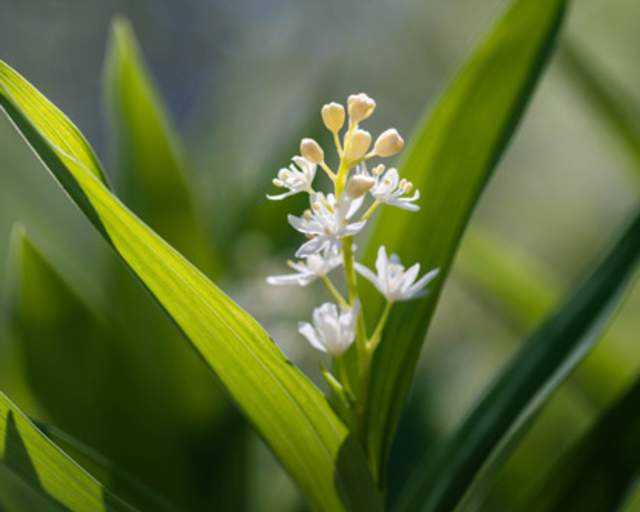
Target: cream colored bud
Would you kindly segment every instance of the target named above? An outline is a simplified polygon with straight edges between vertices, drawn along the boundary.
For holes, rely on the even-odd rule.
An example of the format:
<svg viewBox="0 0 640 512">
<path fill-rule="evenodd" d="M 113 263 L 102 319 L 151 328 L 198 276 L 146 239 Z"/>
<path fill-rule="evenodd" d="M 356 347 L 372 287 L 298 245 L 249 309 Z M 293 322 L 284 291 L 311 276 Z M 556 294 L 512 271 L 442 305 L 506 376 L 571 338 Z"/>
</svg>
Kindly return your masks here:
<svg viewBox="0 0 640 512">
<path fill-rule="evenodd" d="M 378 165 L 372 169 L 372 175 L 376 177 L 380 176 L 384 173 L 385 169 L 385 166 L 382 164 L 380 164 Z"/>
<path fill-rule="evenodd" d="M 302 156 L 308 160 L 313 163 L 318 164 L 324 161 L 324 151 L 316 141 L 310 138 L 303 138 L 300 144 L 300 152 Z"/>
<path fill-rule="evenodd" d="M 362 93 L 348 96 L 348 111 L 352 122 L 357 123 L 366 119 L 372 115 L 375 109 L 376 105 L 374 100 L 364 93 Z"/>
<path fill-rule="evenodd" d="M 275 178 L 272 180 L 272 184 L 277 187 L 284 187 L 284 185 L 283 181 L 277 178 Z"/>
<path fill-rule="evenodd" d="M 345 112 L 344 108 L 341 104 L 334 102 L 323 105 L 321 111 L 321 115 L 324 123 L 328 130 L 336 134 L 343 126 L 345 119 Z"/>
<path fill-rule="evenodd" d="M 369 176 L 361 175 L 354 175 L 349 181 L 347 187 L 347 193 L 349 197 L 354 198 L 358 198 L 362 196 L 372 188 L 375 184 L 375 179 Z"/>
<path fill-rule="evenodd" d="M 374 148 L 374 152 L 377 156 L 384 157 L 390 157 L 400 152 L 404 145 L 404 140 L 397 131 L 398 130 L 392 128 L 387 130 L 380 134 L 375 143 Z"/>
<path fill-rule="evenodd" d="M 370 147 L 372 139 L 371 134 L 367 131 L 358 129 L 353 133 L 347 155 L 347 159 L 352 162 L 364 157 Z"/>
</svg>

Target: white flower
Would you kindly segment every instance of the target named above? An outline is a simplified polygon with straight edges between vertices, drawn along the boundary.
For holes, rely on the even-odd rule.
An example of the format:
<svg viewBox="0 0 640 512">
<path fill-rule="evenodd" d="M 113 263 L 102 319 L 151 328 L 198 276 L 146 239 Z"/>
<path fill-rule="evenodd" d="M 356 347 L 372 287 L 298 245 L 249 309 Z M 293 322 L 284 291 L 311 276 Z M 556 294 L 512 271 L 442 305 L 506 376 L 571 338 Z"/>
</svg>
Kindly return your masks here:
<svg viewBox="0 0 640 512">
<path fill-rule="evenodd" d="M 325 196 L 321 193 L 315 193 L 311 199 L 311 210 L 307 210 L 302 217 L 288 215 L 288 220 L 292 227 L 302 233 L 313 237 L 301 246 L 296 253 L 296 257 L 305 257 L 321 251 L 338 251 L 340 244 L 340 240 L 345 237 L 355 235 L 364 227 L 366 221 L 348 223 L 349 219 L 355 214 L 362 204 L 364 196 L 354 199 L 344 193 L 339 203 L 333 194 Z"/>
<path fill-rule="evenodd" d="M 314 310 L 312 318 L 313 324 L 305 322 L 299 322 L 298 331 L 307 339 L 314 348 L 334 356 L 344 353 L 354 341 L 355 337 L 357 315 L 359 311 L 359 306 L 357 303 L 352 309 L 339 311 L 337 306 L 332 303 L 325 303 Z"/>
<path fill-rule="evenodd" d="M 423 289 L 435 278 L 439 271 L 439 269 L 432 270 L 417 281 L 416 280 L 420 270 L 420 263 L 415 264 L 406 271 L 404 267 L 401 263 L 396 254 L 388 258 L 385 247 L 381 246 L 378 251 L 376 263 L 377 275 L 363 265 L 356 263 L 356 268 L 359 273 L 373 284 L 385 297 L 390 302 L 395 302 L 414 298 L 423 294 Z"/>
<path fill-rule="evenodd" d="M 297 272 L 295 273 L 268 277 L 267 282 L 272 285 L 293 285 L 306 286 L 317 279 L 326 275 L 342 264 L 342 260 L 341 256 L 337 251 L 333 250 L 323 254 L 312 254 L 306 258 L 306 262 L 301 261 L 295 262 L 289 260 L 288 265 Z"/>
<path fill-rule="evenodd" d="M 420 195 L 417 189 L 411 197 L 403 197 L 413 189 L 413 185 L 409 181 L 399 179 L 398 171 L 394 168 L 391 168 L 383 174 L 377 177 L 377 181 L 370 192 L 373 197 L 380 202 L 411 211 L 419 211 L 419 206 L 412 203 L 419 199 Z"/>
<path fill-rule="evenodd" d="M 266 195 L 269 200 L 280 200 L 301 192 L 312 193 L 312 184 L 315 177 L 317 165 L 302 156 L 296 156 L 292 159 L 296 165 L 292 164 L 287 168 L 280 169 L 277 176 L 273 181 L 274 185 L 281 188 L 286 188 L 290 190 L 285 193 L 277 195 Z"/>
</svg>

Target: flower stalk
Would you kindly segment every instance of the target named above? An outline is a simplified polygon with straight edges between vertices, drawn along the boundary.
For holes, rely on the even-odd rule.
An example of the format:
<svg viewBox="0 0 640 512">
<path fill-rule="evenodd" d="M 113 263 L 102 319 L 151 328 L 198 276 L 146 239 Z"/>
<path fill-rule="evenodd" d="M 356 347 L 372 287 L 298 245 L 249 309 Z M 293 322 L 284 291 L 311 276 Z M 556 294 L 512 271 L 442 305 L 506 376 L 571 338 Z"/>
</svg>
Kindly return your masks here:
<svg viewBox="0 0 640 512">
<path fill-rule="evenodd" d="M 348 96 L 347 108 L 334 101 L 322 106 L 321 117 L 326 127 L 332 134 L 339 163 L 335 172 L 326 161 L 324 149 L 313 139 L 303 138 L 300 145 L 300 156 L 294 156 L 292 166 L 280 170 L 272 183 L 277 187 L 287 189 L 283 194 L 266 196 L 272 200 L 281 200 L 298 193 L 309 194 L 309 208 L 300 216 L 289 215 L 288 220 L 292 227 L 308 238 L 295 253 L 299 260 L 288 262 L 294 273 L 267 277 L 269 284 L 306 286 L 317 280 L 322 281 L 335 303 L 324 303 L 313 311 L 312 322 L 299 322 L 298 330 L 313 347 L 331 357 L 335 374 L 321 367 L 321 372 L 334 398 L 332 403 L 347 425 L 353 428 L 362 445 L 366 448 L 366 413 L 372 359 L 377 348 L 382 341 L 385 328 L 395 302 L 416 298 L 425 293 L 426 286 L 436 277 L 438 270 L 433 270 L 418 279 L 421 265 L 415 264 L 406 270 L 395 253 L 388 257 L 385 246 L 379 247 L 375 273 L 357 261 L 354 239 L 380 207 L 386 205 L 417 212 L 420 194 L 408 180 L 401 179 L 397 170 L 378 163 L 369 173 L 366 164 L 372 158 L 393 156 L 401 151 L 405 141 L 393 127 L 379 134 L 371 150 L 372 135 L 359 127 L 361 122 L 372 116 L 377 104 L 365 93 Z M 368 335 L 358 284 L 358 274 L 370 281 L 386 299 L 386 303 L 372 333 Z M 318 165 L 329 179 L 333 190 L 326 194 L 313 187 Z M 346 296 L 341 293 L 328 275 L 342 266 Z M 347 354 L 354 345 L 357 370 L 354 375 L 347 364 Z M 364 214 L 357 216 L 368 197 L 371 201 Z M 347 128 L 341 141 L 340 133 L 348 116 Z"/>
</svg>

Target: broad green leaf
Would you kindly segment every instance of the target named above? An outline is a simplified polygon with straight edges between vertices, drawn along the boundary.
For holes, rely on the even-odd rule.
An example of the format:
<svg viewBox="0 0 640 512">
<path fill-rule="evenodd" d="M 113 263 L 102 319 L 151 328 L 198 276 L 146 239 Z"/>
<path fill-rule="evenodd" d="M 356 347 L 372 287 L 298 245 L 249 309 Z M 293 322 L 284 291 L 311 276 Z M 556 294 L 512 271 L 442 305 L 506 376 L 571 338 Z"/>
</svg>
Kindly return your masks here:
<svg viewBox="0 0 640 512">
<path fill-rule="evenodd" d="M 28 418 L 0 391 L 0 467 L 15 475 L 31 489 L 50 501 L 48 509 L 56 510 L 63 507 L 74 512 L 119 511 L 132 511 L 136 510 L 117 497 L 91 476 L 54 444 L 28 420 Z"/>
<path fill-rule="evenodd" d="M 125 19 L 117 17 L 114 21 L 105 63 L 104 80 L 106 108 L 111 125 L 111 135 L 114 140 L 117 168 L 117 182 L 123 184 L 123 198 L 134 211 L 165 239 L 201 269 L 208 271 L 211 266 L 211 257 L 203 227 L 197 214 L 193 191 L 189 183 L 182 144 L 144 62 L 131 26 Z"/>
<path fill-rule="evenodd" d="M 165 374 L 163 382 L 158 375 L 158 362 L 148 365 L 150 347 L 126 335 L 115 323 L 95 313 L 76 293 L 20 227 L 14 231 L 10 263 L 11 284 L 7 297 L 8 321 L 12 335 L 13 350 L 20 355 L 13 364 L 19 364 L 31 393 L 55 425 L 97 449 L 171 498 L 185 508 L 201 508 L 222 502 L 227 493 L 219 486 L 210 486 L 205 496 L 191 475 L 196 468 L 208 479 L 216 476 L 208 465 L 198 466 L 192 453 L 193 447 L 203 450 L 207 448 L 201 434 L 201 429 L 182 404 L 185 400 L 180 387 L 173 391 L 166 382 L 172 382 Z M 216 457 L 228 465 L 239 455 L 235 450 L 224 450 L 227 446 L 237 448 L 236 429 L 226 434 Z M 136 505 L 143 506 L 128 496 L 118 484 L 114 482 L 112 489 Z M 228 475 L 217 475 L 231 489 L 238 490 Z M 236 509 L 242 501 L 240 496 L 234 503 Z M 168 364 L 165 371 L 172 371 Z"/>
<path fill-rule="evenodd" d="M 640 377 L 629 388 L 596 422 L 593 426 L 558 463 L 539 491 L 537 497 L 528 506 L 527 510 L 534 512 L 573 512 L 618 510 L 640 472 L 640 390 Z"/>
<path fill-rule="evenodd" d="M 478 228 L 471 228 L 465 236 L 462 248 L 456 261 L 456 267 L 461 273 L 463 278 L 475 288 L 481 291 L 484 299 L 492 303 L 515 331 L 524 335 L 537 325 L 561 298 L 561 287 L 548 270 L 527 255 L 514 249 L 511 245 L 491 234 Z M 598 351 L 597 357 L 590 357 L 576 373 L 575 384 L 571 389 L 597 407 L 602 407 L 623 389 L 631 376 L 629 372 L 634 370 L 621 359 L 626 356 L 611 348 Z M 618 340 L 607 334 L 603 340 L 609 347 L 616 346 Z"/>
<path fill-rule="evenodd" d="M 483 397 L 452 435 L 442 444 L 429 454 L 424 466 L 416 469 L 415 478 L 408 488 L 402 510 L 451 511 L 458 505 L 480 473 L 488 481 L 497 462 L 508 453 L 509 449 L 544 402 L 591 349 L 619 304 L 625 286 L 632 276 L 640 257 L 640 214 L 639 212 L 622 237 L 586 281 L 572 293 L 566 301 L 524 344 L 493 383 Z"/>
<path fill-rule="evenodd" d="M 201 357 L 184 342 L 180 332 L 120 261 L 111 260 L 114 264 L 108 267 L 105 278 L 107 294 L 115 316 L 127 329 L 127 334 L 136 342 L 119 344 L 123 357 L 137 361 L 140 380 L 148 389 L 148 394 L 162 396 L 166 402 L 159 406 L 165 417 L 163 423 L 174 424 L 180 437 L 178 445 L 188 460 L 182 475 L 197 472 L 201 478 L 191 479 L 189 495 L 193 496 L 193 508 L 225 507 L 236 510 L 242 509 L 247 501 L 245 444 L 250 431 L 241 415 L 233 408 Z M 183 146 L 143 59 L 132 28 L 126 20 L 116 17 L 113 24 L 104 70 L 103 85 L 117 168 L 115 183 L 122 186 L 122 199 L 154 230 L 208 275 L 219 272 L 220 258 L 214 255 L 200 218 L 197 197 L 190 183 Z M 153 461 L 154 446 L 149 446 L 149 453 L 141 460 Z M 155 353 L 155 365 L 145 364 L 149 353 Z M 206 445 L 216 444 L 215 455 Z M 224 438 L 216 438 L 221 432 Z"/>
<path fill-rule="evenodd" d="M 69 434 L 52 425 L 31 419 L 35 426 L 54 443 L 97 479 L 108 484 L 110 489 L 118 489 L 118 495 L 130 503 L 134 503 L 142 510 L 155 510 L 165 512 L 173 512 L 180 510 L 168 501 L 164 496 L 159 495 L 157 491 L 151 488 L 107 457 L 101 453 Z"/>
<path fill-rule="evenodd" d="M 410 386 L 422 344 L 459 242 L 477 200 L 515 129 L 551 51 L 567 4 L 566 0 L 515 0 L 508 11 L 478 48 L 431 113 L 417 131 L 400 166 L 401 175 L 410 180 L 422 191 L 421 210 L 415 214 L 387 207 L 379 217 L 365 256 L 365 263 L 372 265 L 378 247 L 383 244 L 407 263 L 420 262 L 424 271 L 438 267 L 441 271 L 426 298 L 395 306 L 381 343 L 374 357 L 367 415 L 367 450 L 377 481 L 385 481 L 380 475 L 385 464 L 405 398 Z M 368 287 L 363 304 L 372 312 L 380 312 L 381 298 Z"/>
<path fill-rule="evenodd" d="M 566 42 L 559 53 L 563 67 L 586 101 L 587 106 L 592 109 L 620 143 L 630 157 L 634 183 L 640 191 L 640 135 L 640 110 L 636 102 L 619 84 L 607 77 L 593 57 L 575 42 Z"/>
<path fill-rule="evenodd" d="M 369 475 L 365 458 L 345 426 L 337 417 L 320 391 L 287 360 L 262 327 L 192 265 L 129 211 L 87 167 L 90 162 L 74 158 L 48 136 L 54 132 L 64 116 L 24 79 L 6 64 L 0 63 L 0 104 L 48 169 L 173 319 L 219 377 L 230 394 L 316 508 L 329 511 L 346 509 L 373 510 L 379 508 L 379 500 Z"/>
</svg>

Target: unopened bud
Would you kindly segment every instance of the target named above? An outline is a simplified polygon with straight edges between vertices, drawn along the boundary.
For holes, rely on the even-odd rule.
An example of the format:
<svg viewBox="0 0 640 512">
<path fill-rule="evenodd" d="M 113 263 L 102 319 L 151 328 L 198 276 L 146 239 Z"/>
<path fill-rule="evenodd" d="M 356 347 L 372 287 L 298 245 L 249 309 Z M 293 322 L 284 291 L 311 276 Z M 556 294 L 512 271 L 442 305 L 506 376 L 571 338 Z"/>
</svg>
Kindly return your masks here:
<svg viewBox="0 0 640 512">
<path fill-rule="evenodd" d="M 375 184 L 375 179 L 369 176 L 361 175 L 354 175 L 349 181 L 347 187 L 347 192 L 348 196 L 354 199 L 362 196 L 372 188 Z"/>
<path fill-rule="evenodd" d="M 352 122 L 357 123 L 366 119 L 372 115 L 375 109 L 376 105 L 374 100 L 364 93 L 362 93 L 348 96 L 348 111 Z"/>
<path fill-rule="evenodd" d="M 382 164 L 380 164 L 373 168 L 371 172 L 373 176 L 377 177 L 382 175 L 383 174 L 385 170 L 385 166 Z"/>
<path fill-rule="evenodd" d="M 364 130 L 357 129 L 353 134 L 350 145 L 348 150 L 347 159 L 352 162 L 364 157 L 370 147 L 372 138 L 370 133 Z"/>
<path fill-rule="evenodd" d="M 341 104 L 334 102 L 323 105 L 321 111 L 321 115 L 324 123 L 328 130 L 336 134 L 343 126 L 345 118 L 345 112 L 344 108 Z"/>
<path fill-rule="evenodd" d="M 300 144 L 300 152 L 302 156 L 313 163 L 318 164 L 324 161 L 324 153 L 322 149 L 318 143 L 314 140 L 310 138 L 303 138 Z"/>
<path fill-rule="evenodd" d="M 390 157 L 400 152 L 404 145 L 404 140 L 397 131 L 398 130 L 392 128 L 387 130 L 380 134 L 375 143 L 374 148 L 374 152 L 377 156 L 384 157 Z"/>
<path fill-rule="evenodd" d="M 272 184 L 277 187 L 284 187 L 284 185 L 283 181 L 277 178 L 275 178 L 272 180 Z"/>
</svg>

